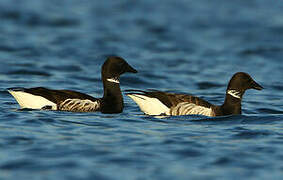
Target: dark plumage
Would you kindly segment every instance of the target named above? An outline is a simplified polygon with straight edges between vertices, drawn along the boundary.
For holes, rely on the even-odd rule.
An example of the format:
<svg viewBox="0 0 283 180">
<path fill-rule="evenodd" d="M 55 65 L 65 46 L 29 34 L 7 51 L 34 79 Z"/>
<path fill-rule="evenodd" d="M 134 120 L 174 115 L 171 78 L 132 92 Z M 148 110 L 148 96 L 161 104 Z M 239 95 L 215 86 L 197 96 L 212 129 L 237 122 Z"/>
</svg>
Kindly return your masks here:
<svg viewBox="0 0 283 180">
<path fill-rule="evenodd" d="M 101 73 L 103 84 L 104 90 L 104 94 L 102 98 L 95 98 L 86 94 L 74 91 L 68 90 L 53 90 L 41 87 L 31 88 L 13 88 L 7 89 L 15 98 L 18 102 L 22 108 L 41 109 L 46 109 L 59 110 L 80 112 L 99 111 L 103 113 L 119 113 L 123 111 L 123 98 L 121 92 L 119 81 L 119 76 L 127 72 L 136 73 L 138 72 L 128 64 L 123 58 L 114 56 L 108 58 L 103 64 Z"/>
<path fill-rule="evenodd" d="M 180 94 L 170 93 L 152 90 L 151 91 L 131 90 L 127 90 L 127 95 L 135 101 L 139 106 L 141 110 L 147 114 L 152 115 L 158 115 L 162 114 L 169 115 L 178 115 L 197 114 L 209 116 L 215 116 L 232 115 L 241 114 L 241 104 L 242 98 L 244 94 L 247 89 L 252 89 L 261 90 L 262 88 L 259 84 L 254 81 L 247 73 L 239 72 L 235 73 L 229 82 L 227 87 L 225 101 L 221 106 L 214 105 L 204 100 L 197 97 L 185 94 Z"/>
</svg>

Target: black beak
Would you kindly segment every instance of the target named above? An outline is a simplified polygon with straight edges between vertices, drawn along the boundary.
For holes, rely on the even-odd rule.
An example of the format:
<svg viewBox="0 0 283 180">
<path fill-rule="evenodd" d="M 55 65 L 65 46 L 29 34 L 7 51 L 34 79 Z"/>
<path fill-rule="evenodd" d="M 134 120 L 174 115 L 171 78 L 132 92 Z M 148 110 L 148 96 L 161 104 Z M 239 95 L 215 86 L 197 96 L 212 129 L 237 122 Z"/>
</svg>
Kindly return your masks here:
<svg viewBox="0 0 283 180">
<path fill-rule="evenodd" d="M 137 73 L 138 71 L 132 67 L 128 64 L 127 65 L 126 69 L 125 67 L 125 72 Z"/>
<path fill-rule="evenodd" d="M 263 89 L 263 87 L 254 81 L 253 80 L 251 87 L 252 89 L 261 90 Z"/>
</svg>

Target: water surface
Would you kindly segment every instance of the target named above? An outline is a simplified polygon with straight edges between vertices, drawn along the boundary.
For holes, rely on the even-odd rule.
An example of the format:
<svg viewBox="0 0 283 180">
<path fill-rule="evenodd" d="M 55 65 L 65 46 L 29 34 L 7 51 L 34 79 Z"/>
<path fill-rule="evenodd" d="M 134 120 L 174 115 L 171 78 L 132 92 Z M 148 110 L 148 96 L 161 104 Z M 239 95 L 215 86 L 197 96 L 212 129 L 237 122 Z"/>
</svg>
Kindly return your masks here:
<svg viewBox="0 0 283 180">
<path fill-rule="evenodd" d="M 149 0 L 137 1 L 124 0 L 118 1 L 33 0 L 21 1 L 0 1 L 0 174 L 0 179 L 96 179 L 169 179 L 282 179 L 283 175 L 283 133 L 282 86 L 283 24 L 283 5 L 278 1 L 252 0 L 226 1 L 222 0 L 212 1 L 207 0 L 201 1 L 182 0 L 178 1 L 153 1 Z M 142 114 L 135 103 L 125 96 L 125 108 L 123 113 L 111 115 L 97 113 L 80 113 L 20 110 L 14 99 L 7 93 L 6 88 L 13 87 L 32 87 L 41 86 L 57 89 L 67 89 L 80 91 L 96 97 L 102 96 L 103 92 L 100 76 L 100 68 L 107 56 L 114 54 L 124 57 L 133 67 L 139 70 L 139 74 L 126 74 L 121 79 L 121 90 L 132 88 L 141 89 L 157 89 L 174 92 L 183 92 L 199 96 L 215 104 L 223 103 L 226 86 L 231 76 L 238 71 L 247 72 L 266 89 L 262 91 L 251 90 L 246 92 L 243 102 L 243 115 L 212 118 L 197 116 L 182 116 L 159 119 Z"/>
</svg>

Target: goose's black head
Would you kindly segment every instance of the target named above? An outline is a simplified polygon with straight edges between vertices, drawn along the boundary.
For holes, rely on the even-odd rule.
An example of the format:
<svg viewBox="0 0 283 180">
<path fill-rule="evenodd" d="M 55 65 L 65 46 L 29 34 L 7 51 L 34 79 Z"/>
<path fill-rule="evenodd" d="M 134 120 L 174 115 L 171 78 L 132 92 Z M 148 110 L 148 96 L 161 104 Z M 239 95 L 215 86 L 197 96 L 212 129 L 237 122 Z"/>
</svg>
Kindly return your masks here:
<svg viewBox="0 0 283 180">
<path fill-rule="evenodd" d="M 241 101 L 244 94 L 246 90 L 251 89 L 253 89 L 260 90 L 264 88 L 261 86 L 253 80 L 249 74 L 242 72 L 236 72 L 232 77 L 229 83 L 227 88 L 225 101 L 221 108 L 219 115 L 241 114 Z"/>
<path fill-rule="evenodd" d="M 102 113 L 119 113 L 123 111 L 123 96 L 122 96 L 120 87 L 119 82 L 119 77 L 124 73 L 129 72 L 133 73 L 137 73 L 137 70 L 136 70 L 127 63 L 123 58 L 115 56 L 112 56 L 107 58 L 102 67 L 102 75 L 104 90 L 104 94 L 102 99 L 101 110 Z"/>
<path fill-rule="evenodd" d="M 242 94 L 248 89 L 252 89 L 261 90 L 264 88 L 256 82 L 252 78 L 249 74 L 242 72 L 236 72 L 232 77 L 228 85 L 227 90 L 234 90 L 242 93 Z"/>
<path fill-rule="evenodd" d="M 112 57 L 108 57 L 106 61 L 104 63 L 102 67 L 102 77 L 105 78 L 119 78 L 119 76 L 126 72 L 137 73 L 137 70 L 130 66 L 123 58 L 116 56 L 110 56 Z"/>
</svg>

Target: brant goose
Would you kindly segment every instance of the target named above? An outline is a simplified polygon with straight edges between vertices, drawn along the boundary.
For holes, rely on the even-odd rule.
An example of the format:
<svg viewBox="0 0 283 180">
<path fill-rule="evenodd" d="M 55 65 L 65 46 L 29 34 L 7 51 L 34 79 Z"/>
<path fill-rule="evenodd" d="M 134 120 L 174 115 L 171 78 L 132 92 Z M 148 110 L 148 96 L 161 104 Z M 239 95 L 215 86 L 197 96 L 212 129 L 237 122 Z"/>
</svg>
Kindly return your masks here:
<svg viewBox="0 0 283 180">
<path fill-rule="evenodd" d="M 239 72 L 234 74 L 229 83 L 226 92 L 226 97 L 224 103 L 220 106 L 214 105 L 204 100 L 197 97 L 185 94 L 180 94 L 170 93 L 152 90 L 151 91 L 131 90 L 125 90 L 130 93 L 125 94 L 135 101 L 144 113 L 150 115 L 186 115 L 195 114 L 209 116 L 215 116 L 232 115 L 241 114 L 241 102 L 244 94 L 247 89 L 253 89 L 260 90 L 264 88 L 261 86 L 252 79 L 249 74 L 243 72 Z"/>
<path fill-rule="evenodd" d="M 31 88 L 30 89 L 24 88 L 11 88 L 7 90 L 16 100 L 22 108 L 39 109 L 60 110 L 64 111 L 81 112 L 85 112 L 100 111 L 103 113 L 121 113 L 123 110 L 123 98 L 121 92 L 119 78 L 123 73 L 129 72 L 133 73 L 137 73 L 137 71 L 127 63 L 124 59 L 120 57 L 113 56 L 106 59 L 102 67 L 102 71 L 101 71 L 104 90 L 104 94 L 102 98 L 95 98 L 86 94 L 74 91 L 68 90 L 53 90 L 41 87 Z"/>
</svg>

